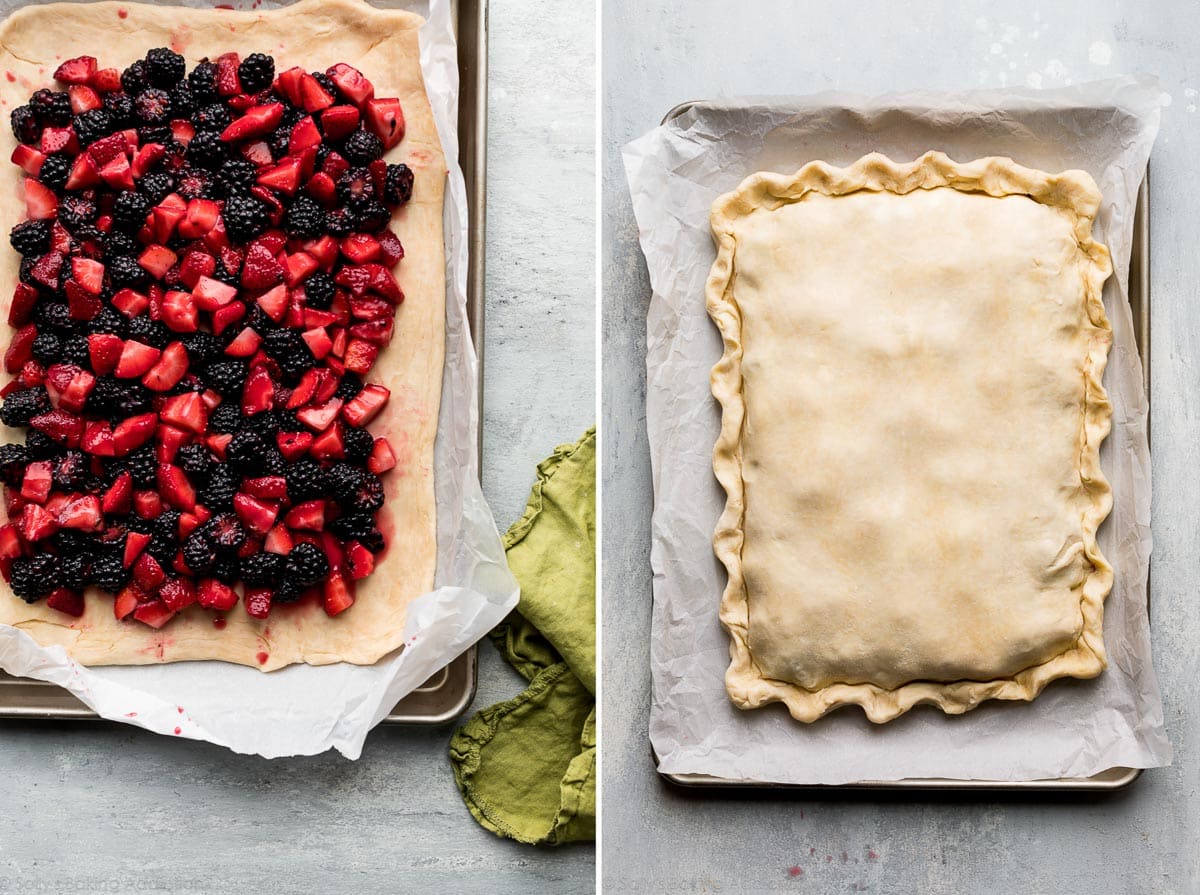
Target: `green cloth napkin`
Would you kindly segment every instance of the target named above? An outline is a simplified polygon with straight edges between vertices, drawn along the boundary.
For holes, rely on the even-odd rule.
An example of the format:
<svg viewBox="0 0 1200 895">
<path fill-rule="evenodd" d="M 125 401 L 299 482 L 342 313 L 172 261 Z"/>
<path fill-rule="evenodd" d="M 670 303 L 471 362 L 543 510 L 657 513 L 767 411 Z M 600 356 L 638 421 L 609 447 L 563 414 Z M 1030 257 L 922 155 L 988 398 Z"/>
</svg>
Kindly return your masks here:
<svg viewBox="0 0 1200 895">
<path fill-rule="evenodd" d="M 573 445 L 563 445 L 541 464 L 524 514 L 503 538 L 508 562 L 522 589 L 520 605 L 490 636 L 507 661 L 530 683 L 518 697 L 480 711 L 452 737 L 449 750 L 456 780 L 468 809 L 484 828 L 524 843 L 553 845 L 595 839 L 596 799 L 595 681 L 596 677 L 595 573 L 595 428 Z"/>
</svg>

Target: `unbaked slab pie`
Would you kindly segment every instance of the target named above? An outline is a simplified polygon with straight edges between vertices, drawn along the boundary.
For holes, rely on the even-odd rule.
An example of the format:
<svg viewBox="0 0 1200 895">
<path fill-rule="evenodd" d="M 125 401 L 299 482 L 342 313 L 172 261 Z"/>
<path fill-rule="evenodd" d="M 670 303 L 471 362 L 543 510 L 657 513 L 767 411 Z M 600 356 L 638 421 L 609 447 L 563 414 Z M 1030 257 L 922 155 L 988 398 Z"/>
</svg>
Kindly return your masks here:
<svg viewBox="0 0 1200 895">
<path fill-rule="evenodd" d="M 708 310 L 724 337 L 724 355 L 712 374 L 712 389 L 724 412 L 713 468 L 728 497 L 715 537 L 715 551 L 729 573 L 719 615 L 732 640 L 727 692 L 741 709 L 782 701 L 797 720 L 809 722 L 840 706 L 858 703 L 873 722 L 886 722 L 925 702 L 957 715 L 988 699 L 1031 700 L 1054 678 L 1093 678 L 1106 667 L 1101 620 L 1113 573 L 1097 547 L 1096 531 L 1111 509 L 1111 493 L 1099 466 L 1099 449 L 1110 428 L 1111 409 L 1101 381 L 1112 337 L 1100 294 L 1111 269 L 1108 251 L 1090 232 L 1102 196 L 1090 176 L 1077 170 L 1051 175 L 996 157 L 961 163 L 932 151 L 906 164 L 873 153 L 844 169 L 813 161 L 792 177 L 758 172 L 714 204 L 711 221 L 719 251 L 707 285 Z"/>
</svg>

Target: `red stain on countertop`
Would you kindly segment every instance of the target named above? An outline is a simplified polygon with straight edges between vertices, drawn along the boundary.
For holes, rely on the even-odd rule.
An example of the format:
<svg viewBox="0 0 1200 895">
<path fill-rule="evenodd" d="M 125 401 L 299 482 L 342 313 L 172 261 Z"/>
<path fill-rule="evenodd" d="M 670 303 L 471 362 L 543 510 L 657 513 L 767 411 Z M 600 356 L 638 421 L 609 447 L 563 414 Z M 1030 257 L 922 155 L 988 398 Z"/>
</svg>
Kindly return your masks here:
<svg viewBox="0 0 1200 895">
<path fill-rule="evenodd" d="M 15 74 L 11 71 L 6 71 L 5 74 L 6 79 L 11 83 L 13 83 L 17 80 Z"/>
<path fill-rule="evenodd" d="M 125 19 L 128 17 L 128 11 L 123 8 L 119 8 L 117 11 L 118 18 Z"/>
<path fill-rule="evenodd" d="M 191 40 L 192 36 L 190 27 L 184 25 L 172 32 L 170 42 L 170 48 L 174 51 L 181 54 L 185 51 Z"/>
<path fill-rule="evenodd" d="M 867 861 L 878 861 L 879 856 L 874 850 L 868 849 L 867 854 Z"/>
<path fill-rule="evenodd" d="M 185 710 L 182 706 L 177 706 L 177 710 L 179 714 L 183 714 Z"/>
<path fill-rule="evenodd" d="M 138 716 L 138 712 L 134 711 L 133 712 L 129 712 L 125 714 L 125 717 L 130 718 L 135 718 Z"/>
<path fill-rule="evenodd" d="M 788 875 L 793 878 L 797 878 L 803 876 L 804 872 L 803 868 L 799 866 L 793 865 L 788 870 Z"/>
<path fill-rule="evenodd" d="M 176 735 L 180 735 L 181 733 L 181 728 L 179 727 L 175 727 L 174 730 L 174 734 Z"/>
<path fill-rule="evenodd" d="M 225 628 L 227 624 L 226 619 L 219 617 L 213 619 L 214 627 L 220 630 Z"/>
<path fill-rule="evenodd" d="M 269 658 L 269 653 L 261 651 L 256 654 L 256 659 L 260 665 L 265 665 Z"/>
</svg>

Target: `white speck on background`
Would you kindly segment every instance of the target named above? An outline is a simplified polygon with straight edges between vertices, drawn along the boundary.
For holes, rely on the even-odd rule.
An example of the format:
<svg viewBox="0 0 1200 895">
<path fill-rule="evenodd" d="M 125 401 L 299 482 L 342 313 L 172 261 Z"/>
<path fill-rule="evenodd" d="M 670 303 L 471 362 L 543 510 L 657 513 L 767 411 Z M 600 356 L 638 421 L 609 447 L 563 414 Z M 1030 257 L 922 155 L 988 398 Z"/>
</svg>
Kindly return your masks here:
<svg viewBox="0 0 1200 895">
<path fill-rule="evenodd" d="M 999 55 L 1003 53 L 1003 47 L 1001 43 L 997 42 L 991 45 L 990 49 L 991 55 Z"/>
<path fill-rule="evenodd" d="M 988 31 L 990 26 L 986 17 L 978 17 L 975 21 L 975 28 L 980 31 Z"/>
<path fill-rule="evenodd" d="M 1009 61 L 1008 66 L 1009 70 L 1015 70 L 1017 67 L 1017 63 L 1014 61 Z"/>
<path fill-rule="evenodd" d="M 1025 82 L 1027 86 L 1034 88 L 1041 88 L 1042 84 L 1042 78 L 1040 73 L 1036 72 L 1030 72 L 1026 77 Z"/>
<path fill-rule="evenodd" d="M 508 95 L 507 90 L 503 87 L 494 87 L 489 90 L 490 96 L 500 99 L 505 99 Z"/>
<path fill-rule="evenodd" d="M 1001 38 L 1002 42 L 1010 44 L 1015 42 L 1020 33 L 1020 29 L 1018 27 L 1010 25 L 1004 25 Z"/>
<path fill-rule="evenodd" d="M 1062 61 L 1057 59 L 1051 59 L 1046 65 L 1043 71 L 1046 76 L 1051 79 L 1061 81 L 1067 78 L 1069 74 L 1068 69 Z"/>
<path fill-rule="evenodd" d="M 1173 98 L 1168 92 L 1163 92 L 1160 96 L 1159 103 L 1164 108 L 1168 107 L 1173 103 Z"/>
<path fill-rule="evenodd" d="M 1092 64 L 1099 65 L 1106 65 L 1110 64 L 1112 57 L 1112 49 L 1105 41 L 1095 41 L 1090 44 L 1088 54 L 1089 60 Z"/>
<path fill-rule="evenodd" d="M 1184 95 L 1189 101 L 1187 107 L 1186 106 L 1188 112 L 1193 113 L 1196 111 L 1197 107 L 1195 100 L 1198 94 L 1196 89 L 1188 87 L 1184 91 Z"/>
</svg>

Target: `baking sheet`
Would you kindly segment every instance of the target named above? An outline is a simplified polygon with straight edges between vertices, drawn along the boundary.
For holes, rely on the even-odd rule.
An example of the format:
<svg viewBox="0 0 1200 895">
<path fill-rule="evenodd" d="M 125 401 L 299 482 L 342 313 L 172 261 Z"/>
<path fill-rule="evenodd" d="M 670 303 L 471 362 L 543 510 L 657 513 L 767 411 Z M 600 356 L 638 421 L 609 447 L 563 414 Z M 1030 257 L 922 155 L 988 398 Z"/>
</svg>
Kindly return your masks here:
<svg viewBox="0 0 1200 895">
<path fill-rule="evenodd" d="M 1159 91 L 1153 81 L 1124 78 L 1050 91 L 980 91 L 953 95 L 918 92 L 873 98 L 834 94 L 798 99 L 757 99 L 698 105 L 625 148 L 625 162 L 654 294 L 649 308 L 647 418 L 655 488 L 651 740 L 663 774 L 712 776 L 737 781 L 810 785 L 930 778 L 1014 781 L 1088 777 L 1115 768 L 1157 767 L 1170 761 L 1156 679 L 1150 662 L 1146 583 L 1150 547 L 1147 406 L 1127 295 L 1135 199 L 1157 128 Z M 1051 171 L 1075 167 L 1092 172 L 1105 196 L 1095 231 L 1110 246 L 1117 272 L 1104 291 L 1115 340 L 1105 380 L 1114 404 L 1113 432 L 1102 449 L 1102 464 L 1115 490 L 1114 510 L 1100 533 L 1100 544 L 1117 569 L 1105 623 L 1110 668 L 1094 681 L 1055 681 L 1033 704 L 990 702 L 963 717 L 949 717 L 924 706 L 885 726 L 874 726 L 851 706 L 808 726 L 794 722 L 780 705 L 745 713 L 732 707 L 723 688 L 729 641 L 716 616 L 725 575 L 712 554 L 711 537 L 725 499 L 711 472 L 711 450 L 719 428 L 719 410 L 709 391 L 708 372 L 721 353 L 720 339 L 704 310 L 704 282 L 715 253 L 707 224 L 710 202 L 756 170 L 794 171 L 812 158 L 846 165 L 871 150 L 910 160 L 933 147 L 962 160 L 1005 154 L 1023 164 Z"/>
<path fill-rule="evenodd" d="M 478 366 L 470 335 L 466 290 L 469 281 L 482 282 L 482 268 L 473 276 L 468 260 L 469 213 L 462 170 L 451 164 L 446 200 L 447 294 L 446 361 L 435 461 L 439 474 L 435 481 L 438 512 L 438 565 L 435 590 L 413 601 L 405 624 L 406 648 L 372 667 L 341 665 L 323 667 L 295 666 L 270 674 L 224 663 L 195 663 L 127 668 L 84 668 L 70 661 L 60 649 L 40 649 L 25 633 L 0 626 L 0 669 L 64 686 L 101 716 L 170 735 L 209 740 L 237 751 L 274 756 L 320 753 L 334 747 L 351 759 L 359 756 L 365 736 L 403 698 L 468 649 L 510 611 L 518 599 L 517 585 L 506 565 L 500 539 L 478 483 Z M 421 60 L 439 132 L 448 159 L 458 159 L 458 70 L 450 0 L 415 0 L 390 4 L 415 11 L 428 19 L 421 31 Z M 7 14 L 20 3 L 0 3 L 0 13 Z M 239 693 L 236 705 L 221 694 Z"/>
</svg>

